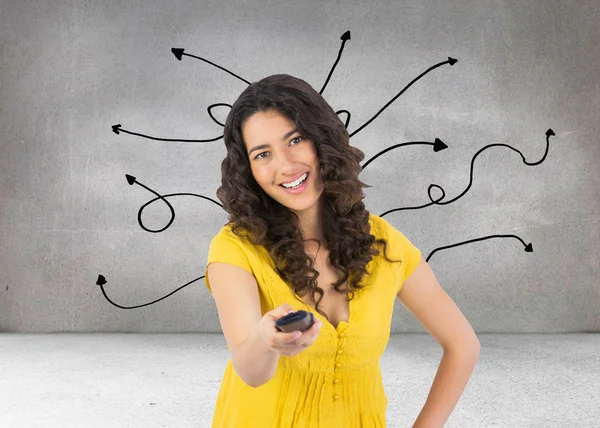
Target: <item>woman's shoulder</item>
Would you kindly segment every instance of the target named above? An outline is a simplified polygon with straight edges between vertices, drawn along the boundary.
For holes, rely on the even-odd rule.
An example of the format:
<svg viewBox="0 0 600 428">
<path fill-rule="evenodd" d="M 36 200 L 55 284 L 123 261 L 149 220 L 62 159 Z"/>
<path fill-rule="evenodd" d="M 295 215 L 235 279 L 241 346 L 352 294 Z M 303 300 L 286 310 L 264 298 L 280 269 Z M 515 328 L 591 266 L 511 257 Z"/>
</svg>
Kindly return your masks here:
<svg viewBox="0 0 600 428">
<path fill-rule="evenodd" d="M 383 238 L 387 238 L 388 232 L 389 223 L 383 219 L 383 218 L 372 213 L 369 213 L 369 223 L 371 227 L 371 232 L 369 232 L 377 238 L 375 239 Z"/>
<path fill-rule="evenodd" d="M 262 245 L 256 245 L 249 236 L 251 236 L 244 227 L 237 227 L 234 232 L 233 223 L 226 223 L 221 228 L 216 235 L 212 238 L 211 247 L 213 246 L 217 248 L 222 252 L 231 252 L 244 253 L 250 263 L 265 263 L 270 264 L 269 260 L 265 259 L 267 252 Z"/>
<path fill-rule="evenodd" d="M 238 229 L 234 232 L 230 223 L 226 223 L 219 230 L 212 238 L 209 245 L 210 250 L 219 252 L 220 253 L 242 252 L 250 255 L 253 251 L 252 246 L 244 237 L 244 233 Z"/>
<path fill-rule="evenodd" d="M 225 238 L 236 242 L 242 245 L 249 245 L 249 242 L 247 238 L 248 234 L 246 230 L 242 227 L 236 227 L 234 232 L 234 223 L 229 222 L 223 225 L 214 238 Z"/>
<path fill-rule="evenodd" d="M 370 213 L 369 218 L 369 222 L 372 227 L 371 233 L 375 235 L 377 238 L 394 239 L 396 235 L 401 234 L 401 232 L 389 222 L 385 219 L 381 217 L 374 214 Z"/>
<path fill-rule="evenodd" d="M 374 227 L 371 232 L 376 238 L 381 238 L 385 239 L 392 249 L 392 252 L 396 254 L 395 256 L 405 255 L 406 251 L 415 253 L 420 252 L 404 233 L 383 218 L 373 214 L 370 214 L 370 222 Z"/>
</svg>

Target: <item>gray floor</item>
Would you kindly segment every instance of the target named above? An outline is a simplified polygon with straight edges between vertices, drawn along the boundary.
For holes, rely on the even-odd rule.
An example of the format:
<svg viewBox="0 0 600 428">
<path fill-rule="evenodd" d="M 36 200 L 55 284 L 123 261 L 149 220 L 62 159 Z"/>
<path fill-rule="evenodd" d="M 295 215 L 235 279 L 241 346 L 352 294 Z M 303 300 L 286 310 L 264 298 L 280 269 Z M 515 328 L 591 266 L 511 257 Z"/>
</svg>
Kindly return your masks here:
<svg viewBox="0 0 600 428">
<path fill-rule="evenodd" d="M 27 335 L 3 333 L 0 337 L 0 428 L 95 428 L 144 427 L 195 428 L 210 427 L 214 405 L 223 371 L 229 356 L 222 334 L 67 334 Z M 600 427 L 600 334 L 536 335 L 480 335 L 481 353 L 477 367 L 446 427 Z M 411 427 L 426 398 L 443 351 L 429 334 L 393 335 L 381 361 L 388 403 L 388 427 Z"/>
</svg>

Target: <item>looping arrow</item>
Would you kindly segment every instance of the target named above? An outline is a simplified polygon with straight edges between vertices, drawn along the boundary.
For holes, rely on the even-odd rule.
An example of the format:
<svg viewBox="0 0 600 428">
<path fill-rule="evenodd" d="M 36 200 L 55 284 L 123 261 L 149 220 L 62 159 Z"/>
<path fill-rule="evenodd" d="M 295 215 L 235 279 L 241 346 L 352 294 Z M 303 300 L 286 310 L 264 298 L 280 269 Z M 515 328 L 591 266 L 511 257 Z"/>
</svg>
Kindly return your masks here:
<svg viewBox="0 0 600 428">
<path fill-rule="evenodd" d="M 158 197 L 149 201 L 140 207 L 137 219 L 141 228 L 149 232 L 156 233 L 162 232 L 168 228 L 172 224 L 175 219 L 175 211 L 172 205 L 165 199 L 172 196 L 194 196 L 208 200 L 223 208 L 223 205 L 211 198 L 202 195 L 191 193 L 176 193 L 164 195 L 161 195 L 152 189 L 137 181 L 136 177 L 126 174 L 127 181 L 130 185 L 137 184 L 146 189 Z M 168 206 L 171 213 L 171 219 L 164 228 L 155 230 L 145 227 L 142 221 L 142 212 L 145 207 L 160 199 Z"/>
<path fill-rule="evenodd" d="M 438 205 L 446 205 L 459 199 L 466 194 L 472 185 L 473 179 L 473 167 L 476 157 L 486 149 L 497 146 L 507 147 L 519 153 L 521 156 L 524 163 L 529 166 L 534 166 L 543 162 L 547 156 L 549 148 L 549 140 L 550 136 L 555 136 L 553 129 L 548 129 L 545 134 L 546 136 L 546 146 L 544 154 L 540 160 L 536 162 L 528 162 L 520 151 L 506 144 L 493 144 L 486 146 L 478 151 L 473 157 L 471 162 L 470 179 L 469 184 L 463 192 L 455 198 L 446 202 L 440 202 L 445 196 L 445 192 L 443 188 L 435 184 L 431 184 L 428 188 L 428 196 L 431 202 L 431 203 L 415 207 L 396 208 L 385 212 L 381 216 L 398 211 L 414 209 L 421 209 L 435 204 Z M 434 187 L 439 189 L 442 193 L 441 197 L 435 200 L 432 197 L 431 191 Z"/>
</svg>

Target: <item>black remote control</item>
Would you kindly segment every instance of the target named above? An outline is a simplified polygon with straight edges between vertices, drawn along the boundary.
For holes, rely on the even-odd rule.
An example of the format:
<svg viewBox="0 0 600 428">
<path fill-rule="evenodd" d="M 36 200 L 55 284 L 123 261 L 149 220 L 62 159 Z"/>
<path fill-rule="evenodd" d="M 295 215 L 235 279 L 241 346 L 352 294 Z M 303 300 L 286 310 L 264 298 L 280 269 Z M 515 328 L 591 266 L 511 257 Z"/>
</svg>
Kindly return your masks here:
<svg viewBox="0 0 600 428">
<path fill-rule="evenodd" d="M 276 328 L 280 331 L 285 332 L 302 331 L 306 330 L 312 326 L 314 322 L 314 318 L 313 313 L 302 310 L 298 310 L 298 311 L 290 313 L 278 319 L 275 323 Z"/>
</svg>

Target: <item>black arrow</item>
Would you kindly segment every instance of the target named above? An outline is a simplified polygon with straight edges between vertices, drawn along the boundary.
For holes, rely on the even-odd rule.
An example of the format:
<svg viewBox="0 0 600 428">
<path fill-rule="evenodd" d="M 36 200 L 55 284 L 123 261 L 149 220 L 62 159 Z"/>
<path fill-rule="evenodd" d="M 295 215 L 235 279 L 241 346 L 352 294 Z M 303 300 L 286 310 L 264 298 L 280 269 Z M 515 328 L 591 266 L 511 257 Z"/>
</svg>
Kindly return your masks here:
<svg viewBox="0 0 600 428">
<path fill-rule="evenodd" d="M 184 48 L 172 48 L 171 51 L 180 62 L 183 55 L 198 59 L 206 62 L 220 69 L 241 80 L 250 85 L 251 83 L 245 79 L 222 67 L 204 58 L 189 54 L 184 53 Z"/>
<path fill-rule="evenodd" d="M 150 136 L 129 131 L 121 128 L 121 123 L 116 125 L 112 125 L 112 130 L 115 134 L 119 135 L 120 132 L 124 132 L 131 135 L 135 135 L 154 140 L 161 141 L 184 142 L 212 142 L 221 139 L 223 135 L 211 139 L 201 140 L 195 140 L 173 139 L 169 139 L 152 137 Z"/>
<path fill-rule="evenodd" d="M 191 193 L 176 193 L 164 195 L 161 195 L 147 186 L 137 181 L 136 177 L 126 174 L 127 181 L 130 185 L 137 184 L 146 189 L 158 197 L 149 201 L 140 207 L 137 218 L 138 218 L 138 222 L 141 228 L 149 232 L 158 233 L 167 229 L 175 221 L 175 211 L 172 205 L 166 199 L 173 196 L 193 196 L 208 200 L 223 208 L 223 205 L 211 198 L 202 195 Z M 142 219 L 142 212 L 147 206 L 160 199 L 168 206 L 171 213 L 171 219 L 164 228 L 155 230 L 150 229 L 144 226 Z"/>
<path fill-rule="evenodd" d="M 319 92 L 321 95 L 329 81 L 331 76 L 337 65 L 341 57 L 346 41 L 351 39 L 351 35 L 350 30 L 347 30 L 341 37 L 342 43 L 337 56 L 336 60 L 329 73 L 323 86 Z"/>
<path fill-rule="evenodd" d="M 443 188 L 435 184 L 431 184 L 428 188 L 428 196 L 431 202 L 420 206 L 412 207 L 407 207 L 392 209 L 380 214 L 381 217 L 393 212 L 408 210 L 419 209 L 436 204 L 437 205 L 446 205 L 457 200 L 466 194 L 472 185 L 473 179 L 473 166 L 475 158 L 482 152 L 488 148 L 496 146 L 502 146 L 507 147 L 519 153 L 522 158 L 524 163 L 529 166 L 534 166 L 543 162 L 548 154 L 549 148 L 549 137 L 556 135 L 552 129 L 548 129 L 545 134 L 546 136 L 546 146 L 544 154 L 540 160 L 536 162 L 528 162 L 520 151 L 506 144 L 493 144 L 486 146 L 478 151 L 471 160 L 470 180 L 469 184 L 463 192 L 454 199 L 444 202 L 440 202 L 445 196 L 445 192 Z M 432 197 L 431 192 L 434 187 L 439 189 L 442 193 L 441 197 L 434 200 Z"/>
<path fill-rule="evenodd" d="M 363 171 L 369 163 L 373 162 L 377 158 L 387 152 L 396 148 L 412 145 L 428 145 L 433 146 L 434 152 L 438 152 L 449 147 L 438 138 L 437 137 L 433 143 L 425 141 L 420 141 L 401 143 L 391 146 L 385 149 L 374 156 L 370 159 L 361 167 Z"/>
<path fill-rule="evenodd" d="M 436 68 L 441 66 L 445 64 L 450 64 L 450 66 L 454 65 L 458 61 L 455 59 L 448 56 L 448 60 L 439 63 L 429 68 L 414 79 L 406 86 L 395 96 L 382 108 L 370 119 L 364 124 L 352 133 L 350 134 L 350 138 L 356 134 L 370 123 L 382 112 L 403 93 L 414 83 L 422 77 L 428 73 Z"/>
<path fill-rule="evenodd" d="M 518 236 L 510 234 L 508 235 L 492 235 L 480 238 L 464 241 L 456 244 L 440 247 L 432 251 L 426 259 L 428 263 L 430 259 L 437 251 L 439 251 L 464 245 L 471 243 L 485 240 L 489 239 L 502 238 L 511 238 L 519 240 L 523 244 L 525 252 L 533 252 L 533 248 L 531 243 L 527 244 Z"/>
<path fill-rule="evenodd" d="M 191 284 L 205 277 L 205 276 L 200 277 L 193 280 L 187 283 L 170 293 L 154 301 L 144 304 L 137 305 L 133 306 L 123 306 L 116 303 L 111 300 L 105 291 L 104 286 L 107 282 L 105 277 L 100 274 L 95 285 L 99 285 L 103 294 L 107 301 L 108 301 L 115 306 L 122 309 L 134 309 L 142 307 L 151 305 L 165 299 L 170 296 Z"/>
</svg>

